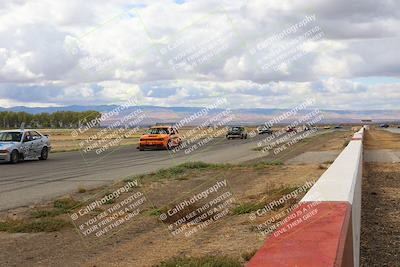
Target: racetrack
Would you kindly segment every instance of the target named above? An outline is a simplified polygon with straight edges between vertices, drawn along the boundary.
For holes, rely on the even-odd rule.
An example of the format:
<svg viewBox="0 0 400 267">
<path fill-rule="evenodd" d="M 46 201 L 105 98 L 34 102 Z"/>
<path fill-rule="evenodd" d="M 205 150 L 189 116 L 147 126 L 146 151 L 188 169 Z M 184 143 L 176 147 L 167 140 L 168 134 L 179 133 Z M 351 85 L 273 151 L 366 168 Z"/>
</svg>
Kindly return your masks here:
<svg viewBox="0 0 400 267">
<path fill-rule="evenodd" d="M 266 155 L 254 150 L 259 141 L 267 137 L 266 135 L 259 135 L 251 139 L 243 140 L 239 139 L 233 140 L 228 140 L 221 138 L 216 138 L 200 148 L 188 154 L 183 150 L 175 153 L 168 151 L 140 151 L 132 146 L 120 147 L 105 157 L 92 154 L 83 156 L 81 152 L 67 152 L 51 154 L 47 161 L 29 161 L 20 163 L 16 165 L 0 164 L 0 211 L 36 203 L 47 200 L 72 192 L 76 192 L 79 187 L 89 188 L 109 183 L 130 176 L 152 172 L 161 168 L 165 168 L 189 161 L 201 161 L 209 163 L 238 163 L 253 160 Z M 328 131 L 322 130 L 313 135 L 325 133 Z"/>
<path fill-rule="evenodd" d="M 400 134 L 400 128 L 386 128 L 385 130 L 393 133 L 397 133 Z"/>
</svg>

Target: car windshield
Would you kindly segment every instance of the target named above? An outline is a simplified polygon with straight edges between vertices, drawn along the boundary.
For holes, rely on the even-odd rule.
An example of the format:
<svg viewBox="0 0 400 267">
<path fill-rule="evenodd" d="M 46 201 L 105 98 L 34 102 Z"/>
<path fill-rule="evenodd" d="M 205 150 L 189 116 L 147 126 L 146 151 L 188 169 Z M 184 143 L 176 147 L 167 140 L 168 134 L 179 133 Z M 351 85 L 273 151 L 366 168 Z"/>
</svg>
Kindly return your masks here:
<svg viewBox="0 0 400 267">
<path fill-rule="evenodd" d="M 0 132 L 0 142 L 20 142 L 22 137 L 22 133 L 20 132 Z"/>
<path fill-rule="evenodd" d="M 240 131 L 244 128 L 240 127 L 233 127 L 232 126 L 231 131 Z"/>
<path fill-rule="evenodd" d="M 147 134 L 168 134 L 168 129 L 166 128 L 153 128 L 149 129 L 146 133 Z"/>
</svg>

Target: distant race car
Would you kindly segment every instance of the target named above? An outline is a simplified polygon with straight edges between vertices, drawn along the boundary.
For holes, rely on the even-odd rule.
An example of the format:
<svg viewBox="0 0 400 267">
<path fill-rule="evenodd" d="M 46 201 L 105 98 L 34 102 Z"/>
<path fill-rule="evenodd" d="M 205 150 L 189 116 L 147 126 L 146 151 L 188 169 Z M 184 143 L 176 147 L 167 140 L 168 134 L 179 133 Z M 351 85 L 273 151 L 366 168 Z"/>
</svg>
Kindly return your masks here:
<svg viewBox="0 0 400 267">
<path fill-rule="evenodd" d="M 33 159 L 47 160 L 51 147 L 50 141 L 48 136 L 42 134 L 35 130 L 9 130 L 5 131 L 0 131 L 0 162 L 18 163 L 19 161 Z"/>
<path fill-rule="evenodd" d="M 324 129 L 331 129 L 331 126 L 324 126 Z"/>
<path fill-rule="evenodd" d="M 380 127 L 383 128 L 389 128 L 389 125 L 387 124 L 381 124 Z"/>
<path fill-rule="evenodd" d="M 258 134 L 272 134 L 273 132 L 273 130 L 271 128 L 264 125 L 260 125 L 262 126 L 257 127 Z"/>
<path fill-rule="evenodd" d="M 301 127 L 300 128 L 301 131 L 307 131 L 316 130 L 314 131 L 318 130 L 318 127 L 314 126 L 316 125 L 309 124 L 305 124 L 307 125 L 304 125 Z"/>
<path fill-rule="evenodd" d="M 303 125 L 301 128 L 302 131 L 309 131 L 313 129 L 316 129 L 316 127 L 311 125 Z"/>
<path fill-rule="evenodd" d="M 333 128 L 338 129 L 342 129 L 344 127 L 340 125 L 337 125 Z"/>
<path fill-rule="evenodd" d="M 247 132 L 245 128 L 246 127 L 240 126 L 234 126 L 230 128 L 229 129 L 226 135 L 227 140 L 228 139 L 236 138 L 247 139 Z"/>
<path fill-rule="evenodd" d="M 142 151 L 146 149 L 165 149 L 169 150 L 180 145 L 182 141 L 178 131 L 175 127 L 171 126 L 153 126 L 144 133 L 141 137 L 139 143 L 139 150 Z"/>
<path fill-rule="evenodd" d="M 294 127 L 287 127 L 286 132 L 296 132 L 297 134 L 297 129 Z"/>
</svg>

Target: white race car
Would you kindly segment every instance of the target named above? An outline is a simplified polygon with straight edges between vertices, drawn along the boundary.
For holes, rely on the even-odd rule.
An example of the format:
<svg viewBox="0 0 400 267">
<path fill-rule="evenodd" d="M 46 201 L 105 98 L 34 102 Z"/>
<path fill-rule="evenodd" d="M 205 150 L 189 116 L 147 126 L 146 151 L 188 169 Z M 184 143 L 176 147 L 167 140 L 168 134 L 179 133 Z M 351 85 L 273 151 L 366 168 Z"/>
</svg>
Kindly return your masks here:
<svg viewBox="0 0 400 267">
<path fill-rule="evenodd" d="M 51 149 L 51 146 L 49 138 L 47 135 L 43 135 L 35 130 L 8 130 L 6 131 L 0 131 L 0 162 L 4 162 L 16 163 L 23 160 L 28 159 L 35 159 L 46 160 Z"/>
</svg>

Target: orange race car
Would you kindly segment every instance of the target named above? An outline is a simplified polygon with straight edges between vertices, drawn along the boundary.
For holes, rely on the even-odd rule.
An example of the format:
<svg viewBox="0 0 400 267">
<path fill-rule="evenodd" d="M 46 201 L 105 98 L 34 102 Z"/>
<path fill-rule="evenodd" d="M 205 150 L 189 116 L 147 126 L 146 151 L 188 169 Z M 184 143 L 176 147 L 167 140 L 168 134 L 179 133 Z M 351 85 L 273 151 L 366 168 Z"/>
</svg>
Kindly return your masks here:
<svg viewBox="0 0 400 267">
<path fill-rule="evenodd" d="M 139 144 L 139 150 L 142 151 L 146 149 L 171 149 L 180 145 L 181 143 L 181 138 L 178 131 L 175 127 L 171 126 L 154 126 L 149 129 L 141 136 Z"/>
</svg>

